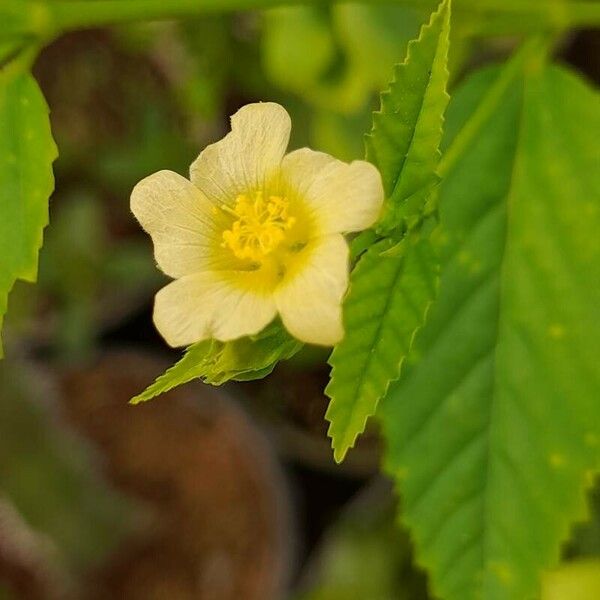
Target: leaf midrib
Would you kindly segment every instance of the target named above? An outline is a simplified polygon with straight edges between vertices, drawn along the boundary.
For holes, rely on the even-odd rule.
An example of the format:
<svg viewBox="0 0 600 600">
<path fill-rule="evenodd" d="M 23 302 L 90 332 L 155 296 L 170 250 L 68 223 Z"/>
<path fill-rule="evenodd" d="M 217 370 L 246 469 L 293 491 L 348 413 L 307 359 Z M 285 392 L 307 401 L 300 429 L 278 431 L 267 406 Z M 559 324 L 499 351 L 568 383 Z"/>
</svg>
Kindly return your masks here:
<svg viewBox="0 0 600 600">
<path fill-rule="evenodd" d="M 379 321 L 377 328 L 372 339 L 373 341 L 368 347 L 367 358 L 364 367 L 361 371 L 358 383 L 355 389 L 356 393 L 352 397 L 352 407 L 346 422 L 347 424 L 353 422 L 355 418 L 358 404 L 358 399 L 362 396 L 365 380 L 365 376 L 371 365 L 375 354 L 372 350 L 380 339 L 380 334 L 383 328 L 383 324 L 389 311 L 396 287 L 402 275 L 405 265 L 405 254 L 399 258 L 401 262 L 393 279 L 392 285 L 388 288 L 388 292 L 384 306 L 381 313 L 382 317 Z M 342 447 L 347 448 L 351 447 L 353 440 L 348 441 L 348 426 L 346 424 Z M 388 379 L 383 391 L 379 396 L 384 396 L 392 380 Z M 405 359 L 405 355 L 400 360 L 400 366 Z M 381 257 L 385 260 L 392 260 L 394 259 Z M 377 401 L 375 401 L 375 406 L 377 405 Z"/>
<path fill-rule="evenodd" d="M 518 119 L 512 167 L 505 198 L 501 199 L 505 206 L 505 221 L 504 238 L 499 265 L 498 302 L 498 308 L 496 318 L 496 340 L 493 351 L 493 382 L 488 413 L 488 420 L 484 427 L 487 432 L 487 444 L 484 493 L 483 495 L 482 530 L 482 579 L 481 590 L 483 599 L 488 597 L 489 578 L 487 571 L 488 560 L 491 553 L 490 523 L 495 522 L 490 505 L 490 501 L 493 495 L 493 471 L 492 467 L 497 455 L 496 445 L 498 417 L 497 413 L 498 407 L 497 389 L 500 378 L 497 361 L 497 351 L 502 339 L 502 332 L 506 327 L 503 307 L 506 303 L 505 297 L 508 277 L 505 258 L 510 241 L 511 223 L 511 206 L 514 202 L 514 197 L 516 188 L 515 181 L 519 175 L 525 105 L 525 70 L 520 68 L 517 74 L 523 78 L 521 84 L 521 96 L 518 108 Z"/>
<path fill-rule="evenodd" d="M 416 121 L 411 133 L 408 147 L 405 155 L 401 163 L 394 181 L 390 195 L 390 199 L 394 197 L 401 181 L 404 168 L 413 147 L 418 124 L 421 120 L 425 103 L 425 99 L 429 94 L 433 78 L 433 69 L 432 67 L 424 93 L 422 96 Z M 438 36 L 432 66 L 435 65 L 439 57 L 442 34 L 447 23 L 443 22 L 441 28 L 440 36 Z M 410 55 L 408 52 L 403 66 L 409 63 Z M 438 18 L 448 19 L 446 14 L 442 15 L 438 14 Z M 448 12 L 447 4 L 444 4 L 442 11 Z M 427 27 L 431 29 L 433 22 L 433 18 Z M 446 90 L 442 91 L 449 100 Z M 439 143 L 436 153 L 439 156 Z M 442 68 L 447 69 L 446 64 Z M 409 47 L 414 42 L 410 42 Z M 441 128 L 440 130 L 440 139 L 441 137 Z M 404 197 L 399 200 L 404 200 Z"/>
<path fill-rule="evenodd" d="M 486 570 L 488 557 L 490 556 L 490 532 L 489 523 L 494 521 L 490 508 L 492 472 L 492 464 L 496 455 L 494 439 L 497 435 L 497 421 L 498 400 L 496 394 L 499 377 L 496 356 L 504 320 L 503 305 L 507 279 L 505 260 L 510 234 L 510 203 L 515 191 L 514 184 L 519 166 L 519 156 L 521 149 L 525 96 L 522 89 L 518 110 L 518 120 L 511 173 L 504 196 L 500 196 L 495 206 L 500 207 L 504 204 L 506 213 L 503 245 L 497 271 L 498 275 L 498 308 L 496 318 L 496 340 L 491 349 L 485 353 L 493 355 L 493 373 L 492 392 L 487 413 L 488 417 L 481 430 L 487 440 L 485 456 L 485 472 L 483 488 L 480 492 L 483 498 L 483 505 L 479 531 L 482 531 L 481 552 L 482 581 L 478 598 L 486 599 L 489 579 Z M 523 76 L 525 60 L 532 46 L 526 44 L 513 58 L 513 64 L 508 64 L 480 101 L 479 105 L 486 109 L 476 118 L 472 116 L 463 127 L 468 126 L 469 132 L 466 143 L 452 144 L 450 149 L 457 148 L 444 168 L 444 176 L 448 175 L 477 134 L 493 115 L 493 108 L 505 97 L 511 83 L 519 76 Z M 481 111 L 476 110 L 475 116 Z"/>
<path fill-rule="evenodd" d="M 438 167 L 438 173 L 443 179 L 451 172 L 473 140 L 479 133 L 493 115 L 496 108 L 503 98 L 516 77 L 522 73 L 524 64 L 528 57 L 532 55 L 539 45 L 538 40 L 534 39 L 526 42 L 516 52 L 506 64 L 499 75 L 481 99 L 477 107 L 463 125 L 441 158 Z"/>
</svg>

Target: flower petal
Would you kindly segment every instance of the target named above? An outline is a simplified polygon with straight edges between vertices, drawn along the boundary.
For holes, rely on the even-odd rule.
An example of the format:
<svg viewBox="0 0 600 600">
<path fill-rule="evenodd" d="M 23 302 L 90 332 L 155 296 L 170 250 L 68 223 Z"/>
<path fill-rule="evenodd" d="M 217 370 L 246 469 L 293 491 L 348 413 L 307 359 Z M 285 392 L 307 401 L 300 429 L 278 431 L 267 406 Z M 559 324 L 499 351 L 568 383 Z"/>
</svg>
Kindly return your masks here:
<svg viewBox="0 0 600 600">
<path fill-rule="evenodd" d="M 171 277 L 176 278 L 206 269 L 210 260 L 211 248 L 217 235 L 211 203 L 191 182 L 176 173 L 169 171 L 161 171 L 145 178 L 135 186 L 131 196 L 131 209 L 145 231 L 152 237 L 156 260 L 161 270 Z"/>
<path fill-rule="evenodd" d="M 277 103 L 268 103 L 247 104 L 231 117 L 231 131 L 221 140 L 205 148 L 190 168 L 191 181 L 200 189 L 216 204 L 233 203 L 237 195 L 264 188 L 265 183 L 277 172 L 288 144 L 291 127 L 291 120 L 285 109 Z"/>
<path fill-rule="evenodd" d="M 282 162 L 281 172 L 283 182 L 310 206 L 316 217 L 324 234 L 343 232 L 360 231 L 374 224 L 381 210 L 384 197 L 384 193 L 380 175 L 376 167 L 365 161 L 355 161 L 349 164 L 333 158 L 326 154 L 303 148 L 287 154 Z"/>
<path fill-rule="evenodd" d="M 187 276 L 172 282 L 156 294 L 154 310 L 154 321 L 155 325 L 168 344 L 174 347 L 187 345 L 209 338 L 226 341 L 258 333 L 273 319 L 276 313 L 274 302 L 270 296 L 256 294 L 236 287 L 213 272 L 204 272 Z"/>
<path fill-rule="evenodd" d="M 317 245 L 313 250 L 308 264 L 275 291 L 275 301 L 285 327 L 297 338 L 305 342 L 330 346 L 338 342 L 343 337 L 342 314 L 342 300 L 348 284 L 348 246 L 343 237 L 336 234 L 318 240 Z"/>
</svg>

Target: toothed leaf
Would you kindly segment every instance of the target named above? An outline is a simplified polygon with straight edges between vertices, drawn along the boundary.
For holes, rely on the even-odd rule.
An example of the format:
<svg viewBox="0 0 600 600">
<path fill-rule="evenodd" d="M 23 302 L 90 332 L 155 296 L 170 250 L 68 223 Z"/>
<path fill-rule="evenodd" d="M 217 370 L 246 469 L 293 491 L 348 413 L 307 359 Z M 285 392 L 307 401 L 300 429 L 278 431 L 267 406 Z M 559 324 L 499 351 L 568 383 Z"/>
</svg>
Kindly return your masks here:
<svg viewBox="0 0 600 600">
<path fill-rule="evenodd" d="M 331 422 L 328 433 L 332 440 L 335 461 L 340 462 L 359 434 L 363 432 L 368 417 L 374 413 L 378 402 L 385 394 L 391 381 L 399 377 L 402 364 L 409 350 L 416 331 L 423 325 L 427 311 L 435 295 L 437 272 L 437 259 L 428 239 L 404 240 L 401 251 L 386 257 L 382 252 L 394 246 L 391 240 L 375 245 L 363 255 L 352 274 L 348 297 L 344 307 L 345 338 L 334 350 L 329 361 L 332 366 L 331 380 L 325 391 L 331 400 L 325 417 Z"/>
<path fill-rule="evenodd" d="M 273 324 L 256 336 L 242 338 L 229 342 L 220 342 L 213 340 L 207 340 L 194 344 L 188 348 L 183 358 L 170 368 L 142 393 L 132 398 L 131 403 L 136 404 L 150 399 L 195 379 L 200 379 L 213 385 L 220 385 L 230 380 L 245 381 L 262 378 L 271 373 L 278 361 L 289 358 L 299 351 L 303 345 L 293 338 L 278 324 Z"/>
<path fill-rule="evenodd" d="M 407 56 L 404 62 L 396 66 L 393 79 L 388 89 L 381 94 L 381 109 L 373 115 L 373 129 L 366 139 L 367 158 L 377 166 L 381 173 L 387 198 L 382 219 L 378 224 L 378 231 L 386 233 L 401 225 L 407 220 L 413 219 L 421 213 L 431 190 L 438 181 L 436 170 L 440 155 L 439 147 L 442 136 L 443 117 L 449 98 L 446 89 L 448 78 L 447 64 L 450 26 L 450 2 L 446 0 L 432 16 L 429 24 L 422 27 L 419 38 L 409 42 Z"/>
<path fill-rule="evenodd" d="M 381 110 L 374 114 L 373 128 L 366 141 L 368 159 L 380 169 L 387 198 L 383 216 L 376 229 L 380 235 L 394 234 L 395 240 L 384 240 L 365 254 L 353 274 L 344 307 L 345 337 L 335 349 L 329 362 L 332 366 L 331 381 L 326 390 L 331 402 L 326 416 L 330 423 L 329 431 L 336 461 L 341 461 L 365 426 L 391 382 L 399 377 L 402 363 L 408 353 L 415 331 L 423 324 L 427 310 L 434 296 L 436 272 L 436 260 L 424 232 L 416 231 L 425 216 L 434 211 L 429 200 L 438 181 L 436 174 L 444 113 L 448 100 L 446 89 L 448 77 L 447 62 L 450 21 L 450 2 L 446 0 L 432 16 L 430 22 L 422 27 L 419 38 L 410 42 L 406 60 L 396 67 L 394 79 L 381 98 Z M 373 241 L 374 233 L 364 233 L 353 243 L 353 256 L 364 250 L 365 241 Z M 410 240 L 396 239 L 409 228 L 416 228 Z"/>
<path fill-rule="evenodd" d="M 37 84 L 31 75 L 10 65 L 0 70 L 0 330 L 4 314 L 7 309 L 8 295 L 17 279 L 34 282 L 37 276 L 38 253 L 43 241 L 43 230 L 48 221 L 48 201 L 54 186 L 52 164 L 58 154 L 51 133 L 47 105 Z M 0 339 L 0 357 L 3 355 Z"/>
<path fill-rule="evenodd" d="M 600 129 L 599 94 L 566 69 L 541 66 L 534 54 L 519 71 L 508 65 L 514 75 L 511 86 L 502 72 L 489 69 L 473 77 L 456 96 L 449 110 L 449 131 L 471 124 L 478 106 L 485 106 L 485 122 L 464 143 L 440 189 L 440 214 L 445 236 L 439 297 L 415 345 L 414 358 L 378 410 L 386 439 L 386 467 L 402 494 L 403 516 L 412 529 L 419 562 L 429 570 L 434 596 L 449 600 L 528 600 L 539 595 L 539 574 L 555 564 L 571 523 L 585 515 L 584 490 L 592 472 L 600 466 L 600 322 L 597 315 L 600 304 L 600 172 L 598 168 L 597 133 Z"/>
</svg>

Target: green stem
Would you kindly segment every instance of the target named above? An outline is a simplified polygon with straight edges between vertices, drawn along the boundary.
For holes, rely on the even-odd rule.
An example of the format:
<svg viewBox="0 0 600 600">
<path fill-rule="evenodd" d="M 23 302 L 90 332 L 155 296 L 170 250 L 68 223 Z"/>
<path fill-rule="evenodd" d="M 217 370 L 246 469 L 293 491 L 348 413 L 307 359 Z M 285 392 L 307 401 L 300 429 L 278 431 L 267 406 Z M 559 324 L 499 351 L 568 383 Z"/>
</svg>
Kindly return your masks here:
<svg viewBox="0 0 600 600">
<path fill-rule="evenodd" d="M 291 4 L 318 5 L 328 4 L 327 0 L 56 0 L 52 2 L 42 2 L 38 0 L 4 0 L 9 4 L 16 4 L 22 11 L 27 4 L 32 14 L 38 15 L 35 20 L 36 34 L 49 35 L 66 30 L 143 20 L 159 20 L 186 17 L 206 13 L 269 8 Z M 582 0 L 567 2 L 560 0 L 549 0 L 543 3 L 536 0 L 455 0 L 453 10 L 479 13 L 507 15 L 519 15 L 530 20 L 539 20 L 540 24 L 555 27 L 567 27 L 600 24 L 600 3 Z M 430 10 L 438 5 L 438 0 L 367 0 L 371 4 L 395 4 Z"/>
<path fill-rule="evenodd" d="M 72 29 L 142 20 L 147 21 L 179 18 L 201 14 L 258 8 L 267 8 L 283 4 L 283 0 L 58 0 L 48 5 L 53 20 L 60 30 Z"/>
</svg>

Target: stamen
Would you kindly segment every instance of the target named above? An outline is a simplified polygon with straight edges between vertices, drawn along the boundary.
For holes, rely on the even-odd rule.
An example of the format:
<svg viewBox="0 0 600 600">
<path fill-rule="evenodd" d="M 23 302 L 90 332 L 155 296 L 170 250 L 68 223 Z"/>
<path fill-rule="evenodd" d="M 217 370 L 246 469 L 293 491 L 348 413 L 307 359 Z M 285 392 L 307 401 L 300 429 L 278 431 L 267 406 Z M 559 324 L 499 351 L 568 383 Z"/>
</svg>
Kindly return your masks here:
<svg viewBox="0 0 600 600">
<path fill-rule="evenodd" d="M 285 232 L 291 228 L 296 220 L 288 215 L 288 202 L 286 198 L 280 196 L 272 195 L 265 199 L 262 191 L 256 191 L 251 199 L 247 194 L 240 194 L 236 199 L 234 208 L 223 205 L 222 209 L 236 218 L 231 227 L 222 234 L 222 246 L 230 249 L 237 258 L 259 261 L 278 247 L 285 237 Z"/>
</svg>

